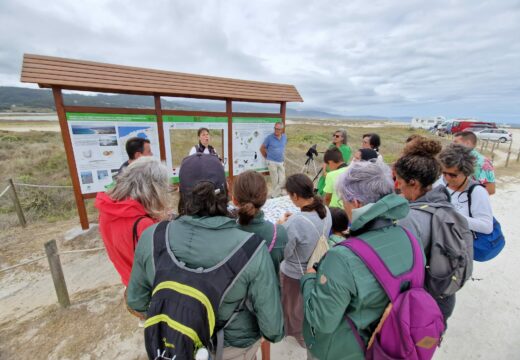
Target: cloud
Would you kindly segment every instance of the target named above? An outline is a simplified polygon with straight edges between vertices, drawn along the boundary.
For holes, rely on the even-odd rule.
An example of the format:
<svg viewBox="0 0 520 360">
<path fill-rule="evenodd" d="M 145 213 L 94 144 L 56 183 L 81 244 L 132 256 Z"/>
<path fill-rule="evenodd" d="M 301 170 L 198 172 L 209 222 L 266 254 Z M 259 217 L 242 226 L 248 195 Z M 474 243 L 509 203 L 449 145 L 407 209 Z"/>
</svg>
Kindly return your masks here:
<svg viewBox="0 0 520 360">
<path fill-rule="evenodd" d="M 237 0 L 192 2 L 160 0 L 147 4 L 134 0 L 124 1 L 51 1 L 47 2 L 3 0 L 0 4 L 0 84 L 18 85 L 22 53 L 35 53 L 192 73 L 295 84 L 306 102 L 296 106 L 346 114 L 471 116 L 509 121 L 520 120 L 520 43 L 517 39 L 520 29 L 520 1 L 485 2 L 440 0 L 432 2 L 404 0 L 399 2 L 391 1 L 283 1 L 242 2 Z"/>
</svg>

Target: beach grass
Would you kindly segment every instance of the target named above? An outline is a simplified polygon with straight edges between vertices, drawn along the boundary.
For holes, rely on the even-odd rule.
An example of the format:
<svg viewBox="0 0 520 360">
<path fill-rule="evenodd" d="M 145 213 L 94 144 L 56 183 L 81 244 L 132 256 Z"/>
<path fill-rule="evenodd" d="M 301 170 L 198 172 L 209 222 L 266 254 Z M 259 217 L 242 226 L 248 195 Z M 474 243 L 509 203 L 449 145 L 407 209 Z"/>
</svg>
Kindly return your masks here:
<svg viewBox="0 0 520 360">
<path fill-rule="evenodd" d="M 21 183 L 71 186 L 71 181 L 62 139 L 60 132 L 39 131 L 15 132 L 0 130 L 0 193 L 7 185 L 7 179 L 11 178 L 17 183 Z M 333 132 L 344 127 L 348 134 L 348 143 L 353 152 L 361 147 L 362 135 L 366 133 L 378 133 L 383 141 L 380 150 L 386 163 L 392 164 L 399 156 L 406 140 L 411 134 L 417 133 L 439 140 L 444 144 L 449 143 L 452 139 L 436 137 L 423 130 L 377 122 L 357 122 L 293 120 L 285 127 L 288 138 L 286 172 L 289 175 L 300 172 L 307 158 L 304 153 L 315 143 L 320 154 L 315 160 L 317 170 L 321 166 L 323 154 L 331 143 Z M 18 195 L 28 221 L 54 221 L 75 218 L 77 214 L 72 188 L 62 188 L 58 189 L 17 187 Z M 17 220 L 10 197 L 7 194 L 0 199 L 0 229 L 16 225 Z M 178 133 L 172 142 L 172 149 L 187 154 L 190 147 L 196 143 L 196 130 L 191 130 L 191 136 L 178 136 L 183 134 Z M 516 163 L 516 152 L 507 169 L 502 167 L 497 168 L 497 175 L 514 176 L 520 171 L 520 163 Z M 93 205 L 93 200 L 86 200 L 88 216 L 91 223 L 97 219 L 97 212 Z M 221 149 L 222 136 L 213 131 L 212 136 L 217 152 Z M 314 171 L 310 170 L 309 176 L 314 177 Z M 20 126 L 26 127 L 27 124 L 22 122 Z"/>
</svg>

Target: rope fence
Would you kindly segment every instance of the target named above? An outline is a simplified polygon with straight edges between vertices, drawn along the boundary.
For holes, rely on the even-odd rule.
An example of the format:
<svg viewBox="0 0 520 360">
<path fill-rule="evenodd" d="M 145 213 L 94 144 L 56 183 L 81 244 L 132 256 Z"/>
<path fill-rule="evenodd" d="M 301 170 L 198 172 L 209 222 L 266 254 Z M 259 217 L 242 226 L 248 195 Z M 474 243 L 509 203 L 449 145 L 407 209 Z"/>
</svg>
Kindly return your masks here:
<svg viewBox="0 0 520 360">
<path fill-rule="evenodd" d="M 14 208 L 16 212 L 19 222 L 22 227 L 26 227 L 26 222 L 25 215 L 23 210 L 17 193 L 16 188 L 24 187 L 33 188 L 56 189 L 72 189 L 73 187 L 69 185 L 56 185 L 38 184 L 16 183 L 11 179 L 7 180 L 8 185 L 0 194 L 0 198 L 1 198 L 8 193 L 10 193 Z"/>
<path fill-rule="evenodd" d="M 23 262 L 15 265 L 0 269 L 0 273 L 1 273 L 26 265 L 39 261 L 47 257 L 46 255 L 43 255 L 36 258 L 29 260 Z M 99 247 L 95 248 L 74 250 L 63 251 L 56 253 L 56 255 L 71 254 L 81 253 L 86 252 L 91 252 L 103 250 L 106 249 L 103 247 Z"/>
<path fill-rule="evenodd" d="M 47 185 L 31 184 L 19 183 L 15 183 L 13 184 L 17 186 L 27 187 L 31 187 L 50 188 L 72 188 L 72 186 L 62 185 Z"/>
<path fill-rule="evenodd" d="M 47 258 L 56 294 L 60 305 L 65 308 L 70 306 L 70 300 L 61 263 L 60 259 L 60 255 L 73 254 L 103 250 L 106 248 L 102 247 L 99 247 L 87 249 L 59 251 L 55 240 L 50 240 L 44 244 L 45 254 L 36 258 L 29 260 L 23 262 L 15 265 L 0 269 L 0 273 L 3 273 L 44 259 Z"/>
<path fill-rule="evenodd" d="M 26 265 L 39 261 L 47 257 L 45 256 L 40 256 L 40 257 L 23 262 L 12 266 L 0 269 L 0 273 L 6 272 L 6 271 L 10 270 Z"/>
<path fill-rule="evenodd" d="M 10 186 L 7 186 L 2 192 L 0 195 L 0 198 L 5 195 L 10 188 Z"/>
</svg>

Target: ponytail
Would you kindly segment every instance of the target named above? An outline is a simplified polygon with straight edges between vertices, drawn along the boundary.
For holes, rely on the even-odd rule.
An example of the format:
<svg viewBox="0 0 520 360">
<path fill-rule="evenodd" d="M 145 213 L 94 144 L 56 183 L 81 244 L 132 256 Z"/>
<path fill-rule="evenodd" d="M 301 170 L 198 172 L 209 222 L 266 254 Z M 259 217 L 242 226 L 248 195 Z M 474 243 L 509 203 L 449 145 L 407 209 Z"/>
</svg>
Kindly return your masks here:
<svg viewBox="0 0 520 360">
<path fill-rule="evenodd" d="M 239 224 L 243 226 L 248 225 L 259 212 L 261 207 L 265 204 L 267 197 L 267 185 L 264 177 L 255 171 L 250 170 L 242 173 L 235 178 L 233 186 L 233 197 L 239 203 L 237 212 Z"/>
<path fill-rule="evenodd" d="M 312 203 L 301 208 L 301 210 L 305 212 L 309 212 L 316 211 L 321 219 L 325 218 L 327 214 L 326 208 L 323 202 L 322 198 L 317 195 L 313 195 L 313 201 Z"/>
<path fill-rule="evenodd" d="M 260 210 L 260 209 L 256 207 L 253 203 L 249 202 L 248 203 L 242 204 L 239 207 L 237 212 L 238 216 L 238 221 L 240 225 L 245 226 L 250 224 L 250 223 L 254 218 Z"/>
</svg>

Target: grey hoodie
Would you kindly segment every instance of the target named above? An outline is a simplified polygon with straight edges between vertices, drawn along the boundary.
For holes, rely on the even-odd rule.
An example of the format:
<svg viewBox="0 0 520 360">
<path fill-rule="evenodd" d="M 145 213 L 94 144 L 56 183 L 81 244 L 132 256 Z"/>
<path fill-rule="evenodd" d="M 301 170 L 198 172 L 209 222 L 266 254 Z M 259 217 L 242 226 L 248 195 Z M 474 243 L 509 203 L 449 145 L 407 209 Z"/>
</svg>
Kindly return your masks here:
<svg viewBox="0 0 520 360">
<path fill-rule="evenodd" d="M 412 232 L 422 243 L 426 254 L 430 254 L 431 238 L 431 214 L 416 209 L 410 208 L 409 214 L 403 219 L 399 220 L 399 224 Z M 410 202 L 410 206 L 424 204 L 431 204 L 444 205 L 447 207 L 454 207 L 451 203 L 449 194 L 444 186 L 439 185 L 414 201 Z"/>
</svg>

